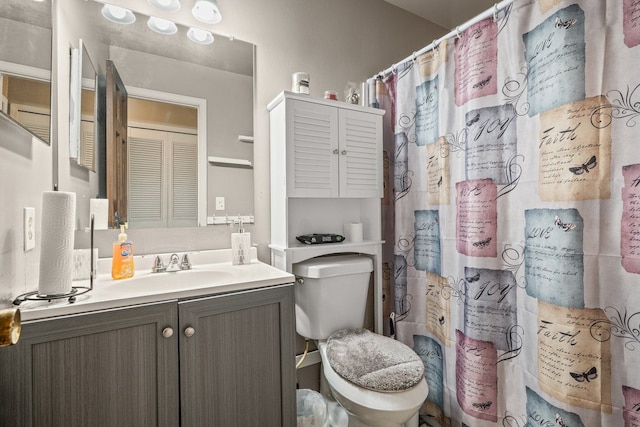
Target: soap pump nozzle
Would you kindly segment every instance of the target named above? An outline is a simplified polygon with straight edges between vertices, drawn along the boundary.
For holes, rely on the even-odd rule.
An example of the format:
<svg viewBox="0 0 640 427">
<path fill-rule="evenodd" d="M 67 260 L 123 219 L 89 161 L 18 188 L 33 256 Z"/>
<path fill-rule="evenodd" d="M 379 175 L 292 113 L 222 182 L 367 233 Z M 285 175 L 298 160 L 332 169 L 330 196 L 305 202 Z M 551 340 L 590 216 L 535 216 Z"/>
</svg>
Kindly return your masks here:
<svg viewBox="0 0 640 427">
<path fill-rule="evenodd" d="M 127 241 L 127 234 L 125 233 L 125 229 L 128 229 L 128 223 L 126 222 L 120 225 L 121 232 L 118 236 L 118 241 L 121 243 L 123 243 Z"/>
</svg>

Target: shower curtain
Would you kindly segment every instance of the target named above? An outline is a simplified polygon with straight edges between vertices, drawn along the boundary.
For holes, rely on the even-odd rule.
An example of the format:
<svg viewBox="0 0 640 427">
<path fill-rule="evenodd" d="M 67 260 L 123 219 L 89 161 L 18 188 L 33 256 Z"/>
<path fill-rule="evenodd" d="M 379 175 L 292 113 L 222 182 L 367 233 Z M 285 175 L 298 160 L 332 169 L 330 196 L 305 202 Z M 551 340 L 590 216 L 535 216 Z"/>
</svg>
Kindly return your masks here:
<svg viewBox="0 0 640 427">
<path fill-rule="evenodd" d="M 421 422 L 434 426 L 640 426 L 640 0 L 517 0 L 423 53 L 395 66 L 391 74 L 377 77 L 373 104 L 386 110 L 385 157 L 386 192 L 383 207 L 385 246 L 385 314 L 396 318 L 387 330 L 416 351 L 425 364 L 429 395 L 421 411 Z"/>
</svg>

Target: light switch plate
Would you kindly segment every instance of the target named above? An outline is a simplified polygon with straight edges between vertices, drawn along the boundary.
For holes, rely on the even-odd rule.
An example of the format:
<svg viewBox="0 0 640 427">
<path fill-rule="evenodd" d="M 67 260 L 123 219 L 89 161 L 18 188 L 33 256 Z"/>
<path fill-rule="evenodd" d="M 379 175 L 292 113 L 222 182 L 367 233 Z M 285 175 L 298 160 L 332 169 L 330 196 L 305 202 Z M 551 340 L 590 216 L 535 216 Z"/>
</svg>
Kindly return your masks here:
<svg viewBox="0 0 640 427">
<path fill-rule="evenodd" d="M 225 208 L 225 198 L 223 197 L 216 197 L 216 210 L 224 210 Z"/>
<path fill-rule="evenodd" d="M 35 248 L 35 208 L 29 207 L 25 207 L 23 212 L 24 236 L 24 251 L 26 252 L 31 250 Z"/>
</svg>

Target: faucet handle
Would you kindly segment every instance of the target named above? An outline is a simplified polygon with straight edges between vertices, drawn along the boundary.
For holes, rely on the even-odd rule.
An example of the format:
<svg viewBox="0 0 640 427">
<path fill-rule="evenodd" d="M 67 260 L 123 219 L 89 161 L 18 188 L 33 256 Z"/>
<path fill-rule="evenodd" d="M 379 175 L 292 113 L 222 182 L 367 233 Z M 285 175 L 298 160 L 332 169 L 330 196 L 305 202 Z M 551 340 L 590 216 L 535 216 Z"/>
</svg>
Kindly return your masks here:
<svg viewBox="0 0 640 427">
<path fill-rule="evenodd" d="M 192 266 L 188 255 L 186 252 L 184 255 L 183 253 L 181 264 L 180 266 L 182 270 L 190 270 Z"/>
<path fill-rule="evenodd" d="M 166 267 L 163 262 L 162 258 L 160 256 L 156 256 L 154 262 L 152 269 L 152 273 L 162 272 L 166 271 Z"/>
</svg>

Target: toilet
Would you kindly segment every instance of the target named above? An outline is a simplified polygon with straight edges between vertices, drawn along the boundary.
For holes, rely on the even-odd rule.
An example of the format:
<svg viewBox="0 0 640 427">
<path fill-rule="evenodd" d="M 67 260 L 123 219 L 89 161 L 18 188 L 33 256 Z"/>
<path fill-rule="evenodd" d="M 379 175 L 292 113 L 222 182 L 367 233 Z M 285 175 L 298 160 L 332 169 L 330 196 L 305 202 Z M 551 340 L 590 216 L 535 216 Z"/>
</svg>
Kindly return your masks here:
<svg viewBox="0 0 640 427">
<path fill-rule="evenodd" d="M 409 347 L 395 340 L 363 329 L 369 283 L 373 265 L 369 257 L 358 255 L 333 255 L 311 259 L 295 264 L 292 270 L 297 279 L 295 291 L 296 331 L 304 338 L 316 340 L 322 362 L 321 393 L 339 403 L 349 414 L 349 427 L 418 427 L 418 412 L 428 394 L 422 361 Z M 378 366 L 387 362 L 390 366 Z"/>
</svg>

